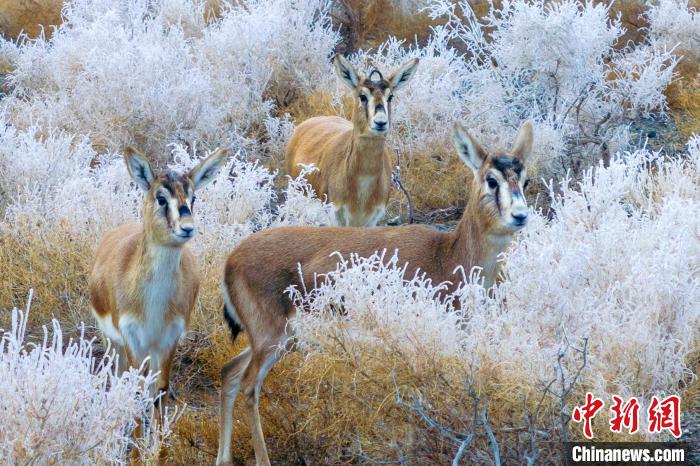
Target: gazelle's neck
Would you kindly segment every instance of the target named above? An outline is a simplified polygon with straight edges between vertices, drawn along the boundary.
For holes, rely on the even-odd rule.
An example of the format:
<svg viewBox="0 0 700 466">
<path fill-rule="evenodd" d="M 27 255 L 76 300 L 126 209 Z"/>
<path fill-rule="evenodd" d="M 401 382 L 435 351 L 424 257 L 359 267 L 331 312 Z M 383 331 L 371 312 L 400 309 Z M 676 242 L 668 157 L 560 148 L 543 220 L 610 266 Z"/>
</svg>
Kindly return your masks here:
<svg viewBox="0 0 700 466">
<path fill-rule="evenodd" d="M 174 280 L 174 275 L 179 272 L 181 256 L 184 246 L 167 246 L 159 244 L 154 240 L 148 228 L 146 227 L 138 246 L 138 257 L 140 262 L 139 267 L 142 278 L 149 281 L 162 279 L 165 280 Z"/>
<path fill-rule="evenodd" d="M 366 122 L 360 121 L 355 111 L 352 121 L 353 125 L 351 146 L 348 155 L 348 168 L 353 173 L 364 175 L 379 175 L 384 166 L 383 156 L 386 144 L 386 137 L 374 135 L 368 132 L 366 126 Z"/>
<path fill-rule="evenodd" d="M 467 277 L 471 271 L 466 268 L 475 266 L 482 267 L 481 275 L 487 288 L 494 284 L 500 271 L 499 257 L 508 247 L 512 239 L 512 234 L 491 234 L 489 226 L 495 219 L 487 218 L 485 213 L 479 209 L 479 194 L 472 192 L 462 217 L 456 229 L 450 233 L 451 254 L 453 255 L 455 263 L 464 265 Z"/>
</svg>

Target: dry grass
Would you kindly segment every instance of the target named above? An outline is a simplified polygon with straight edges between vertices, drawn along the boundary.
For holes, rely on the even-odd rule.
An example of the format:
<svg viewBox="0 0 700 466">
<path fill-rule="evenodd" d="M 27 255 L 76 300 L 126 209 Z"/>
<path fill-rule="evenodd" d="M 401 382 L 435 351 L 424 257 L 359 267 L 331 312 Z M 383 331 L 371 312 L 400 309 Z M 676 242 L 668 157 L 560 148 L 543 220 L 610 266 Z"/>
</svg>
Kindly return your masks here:
<svg viewBox="0 0 700 466">
<path fill-rule="evenodd" d="M 670 86 L 667 92 L 672 115 L 682 135 L 686 138 L 694 134 L 700 133 L 700 76 L 696 76 L 694 79 L 682 78 Z"/>
<path fill-rule="evenodd" d="M 297 125 L 310 118 L 317 116 L 337 115 L 344 116 L 349 119 L 351 116 L 349 111 L 347 115 L 342 115 L 342 109 L 351 109 L 353 106 L 353 97 L 347 94 L 344 95 L 341 108 L 337 108 L 334 104 L 332 95 L 324 91 L 317 91 L 309 95 L 299 95 L 284 104 L 279 110 L 280 114 L 289 113 Z"/>
<path fill-rule="evenodd" d="M 25 32 L 30 37 L 34 38 L 39 36 L 43 29 L 47 38 L 51 36 L 52 30 L 51 26 L 60 24 L 61 20 L 61 9 L 63 4 L 62 0 L 0 0 L 0 34 L 6 38 L 11 39 L 17 38 L 21 32 Z"/>
<path fill-rule="evenodd" d="M 645 33 L 644 29 L 649 25 L 643 15 L 648 7 L 647 2 L 640 0 L 624 0 L 613 2 L 610 8 L 610 17 L 615 18 L 619 15 L 622 25 L 627 31 L 620 37 L 617 46 L 622 47 L 626 46 L 629 42 L 640 43 L 645 39 Z M 611 2 L 603 1 L 597 1 L 594 3 L 602 3 L 607 5 Z"/>
<path fill-rule="evenodd" d="M 58 224 L 53 229 L 44 228 L 40 229 L 28 224 L 21 225 L 15 224 L 16 234 L 0 236 L 0 262 L 5 270 L 0 276 L 0 309 L 8 310 L 15 306 L 23 309 L 26 302 L 28 290 L 33 288 L 35 292 L 30 317 L 29 328 L 37 329 L 38 325 L 46 324 L 52 317 L 59 318 L 67 333 L 76 328 L 81 320 L 91 323 L 88 315 L 87 278 L 91 265 L 93 246 L 91 241 L 71 236 L 70 229 Z"/>
<path fill-rule="evenodd" d="M 676 68 L 679 76 L 666 90 L 666 95 L 671 113 L 682 135 L 686 138 L 695 133 L 700 133 L 700 64 L 695 57 L 696 53 L 679 50 L 675 53 L 682 57 Z"/>
<path fill-rule="evenodd" d="M 467 199 L 467 190 L 471 177 L 470 172 L 456 156 L 450 140 L 428 152 L 402 154 L 402 177 L 406 188 L 412 197 L 417 210 L 442 209 L 454 206 L 464 205 Z"/>
<path fill-rule="evenodd" d="M 336 3 L 333 13 L 333 21 L 340 26 L 342 35 L 345 39 L 343 46 L 343 51 L 350 51 L 360 48 L 370 48 L 378 46 L 391 36 L 411 42 L 415 41 L 424 42 L 430 33 L 430 27 L 439 23 L 432 20 L 424 13 L 419 12 L 410 7 L 406 9 L 401 7 L 400 2 L 389 0 L 341 0 Z"/>
</svg>

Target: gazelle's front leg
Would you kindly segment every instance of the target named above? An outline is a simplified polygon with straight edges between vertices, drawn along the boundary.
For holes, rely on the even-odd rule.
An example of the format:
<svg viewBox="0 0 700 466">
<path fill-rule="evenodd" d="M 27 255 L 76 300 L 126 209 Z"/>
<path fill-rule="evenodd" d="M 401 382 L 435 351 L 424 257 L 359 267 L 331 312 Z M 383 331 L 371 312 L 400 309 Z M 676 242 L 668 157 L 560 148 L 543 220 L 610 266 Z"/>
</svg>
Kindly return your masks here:
<svg viewBox="0 0 700 466">
<path fill-rule="evenodd" d="M 346 206 L 340 206 L 335 209 L 335 214 L 337 225 L 345 227 L 350 225 L 350 215 Z"/>
<path fill-rule="evenodd" d="M 163 427 L 167 410 L 167 406 L 169 399 L 169 380 L 171 368 L 177 346 L 177 339 L 174 343 L 163 355 L 158 352 L 151 353 L 151 366 L 153 371 L 158 371 L 158 375 L 154 387 L 153 385 L 152 393 L 155 398 L 153 409 L 152 422 L 152 428 L 156 429 L 157 439 L 160 443 L 156 464 L 161 465 L 166 465 L 168 450 L 160 431 Z"/>
<path fill-rule="evenodd" d="M 385 213 L 386 210 L 384 205 L 383 205 L 376 208 L 366 224 L 367 226 L 372 227 L 376 226 L 384 217 Z"/>
</svg>

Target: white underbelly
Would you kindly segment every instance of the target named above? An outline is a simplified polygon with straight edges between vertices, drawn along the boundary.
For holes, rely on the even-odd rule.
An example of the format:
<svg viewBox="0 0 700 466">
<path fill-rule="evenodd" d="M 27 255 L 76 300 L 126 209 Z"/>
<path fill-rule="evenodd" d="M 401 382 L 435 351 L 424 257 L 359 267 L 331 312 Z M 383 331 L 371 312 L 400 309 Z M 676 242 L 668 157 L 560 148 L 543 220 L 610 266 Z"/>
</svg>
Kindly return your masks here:
<svg viewBox="0 0 700 466">
<path fill-rule="evenodd" d="M 385 209 L 383 204 L 370 211 L 359 210 L 357 211 L 350 211 L 347 206 L 342 206 L 339 210 L 338 217 L 343 219 L 343 223 L 341 225 L 356 227 L 371 226 L 375 226 L 384 217 Z"/>
<path fill-rule="evenodd" d="M 134 358 L 141 364 L 147 356 L 153 358 L 159 355 L 163 355 L 171 351 L 185 331 L 185 323 L 183 318 L 179 317 L 170 322 L 163 322 L 143 321 L 130 314 L 123 314 L 119 319 L 117 328 L 113 324 L 111 316 L 102 317 L 96 316 L 98 324 L 104 335 L 117 345 L 126 346 Z"/>
<path fill-rule="evenodd" d="M 93 313 L 96 319 L 98 326 L 106 338 L 110 340 L 115 344 L 121 346 L 125 343 L 120 332 L 113 324 L 111 315 L 101 316 L 96 313 L 93 308 Z"/>
</svg>

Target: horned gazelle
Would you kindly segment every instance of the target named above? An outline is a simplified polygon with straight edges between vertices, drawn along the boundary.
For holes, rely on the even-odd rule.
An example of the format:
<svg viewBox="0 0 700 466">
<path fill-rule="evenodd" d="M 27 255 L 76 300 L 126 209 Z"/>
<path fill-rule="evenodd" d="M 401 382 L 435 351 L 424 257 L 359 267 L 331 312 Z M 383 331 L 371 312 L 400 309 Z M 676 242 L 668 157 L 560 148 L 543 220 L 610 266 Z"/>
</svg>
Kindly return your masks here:
<svg viewBox="0 0 700 466">
<path fill-rule="evenodd" d="M 144 156 L 129 147 L 124 155 L 128 171 L 134 181 L 145 191 L 142 210 L 143 224 L 132 224 L 118 227 L 106 233 L 99 244 L 89 283 L 91 308 L 103 333 L 117 347 L 120 357 L 120 372 L 129 366 L 139 368 L 148 356 L 149 370 L 160 372 L 153 393 L 162 393 L 159 403 L 162 411 L 166 401 L 171 363 L 179 339 L 187 327 L 199 288 L 199 276 L 196 260 L 186 243 L 196 235 L 192 214 L 196 191 L 211 181 L 227 159 L 227 150 L 218 149 L 188 173 L 181 175 L 168 171 L 156 177 Z M 138 456 L 134 448 L 131 455 Z M 161 459 L 166 456 L 163 449 Z M 136 436 L 140 435 L 138 426 Z"/>
<path fill-rule="evenodd" d="M 354 91 L 352 122 L 338 116 L 325 116 L 309 118 L 297 127 L 286 148 L 285 156 L 288 173 L 294 178 L 300 174 L 300 164 L 314 164 L 318 170 L 306 176 L 318 196 L 325 195 L 334 205 L 337 223 L 341 226 L 374 226 L 383 218 L 390 190 L 391 164 L 391 153 L 385 142 L 391 123 L 393 94 L 407 83 L 414 73 L 419 59 L 411 60 L 400 67 L 386 80 L 378 70 L 372 71 L 368 77 L 360 76 L 350 62 L 341 55 L 337 55 L 335 61 L 336 72 L 341 80 Z"/>
<path fill-rule="evenodd" d="M 222 369 L 220 433 L 217 464 L 230 464 L 233 408 L 238 392 L 242 390 L 258 466 L 269 464 L 258 409 L 260 388 L 269 370 L 288 346 L 290 335 L 287 321 L 296 312 L 285 291 L 291 285 L 298 286 L 316 283 L 315 277 L 336 269 L 337 258 L 332 253 L 337 251 L 347 257 L 351 252 L 366 257 L 380 250 L 398 250 L 399 260 L 407 262 L 409 276 L 419 269 L 436 283 L 454 280 L 454 272 L 460 265 L 467 273 L 475 266 L 481 266 L 486 286 L 491 286 L 498 274 L 499 264 L 496 257 L 508 247 L 514 233 L 526 225 L 528 213 L 524 192 L 528 179 L 524 163 L 532 148 L 532 125 L 527 121 L 520 129 L 512 151 L 487 154 L 459 123 L 455 126 L 454 139 L 459 156 L 474 174 L 465 211 L 459 224 L 454 232 L 441 232 L 424 225 L 379 228 L 289 227 L 274 228 L 254 234 L 241 242 L 233 251 L 226 262 L 223 280 L 224 314 L 234 338 L 245 329 L 251 346 L 229 361 Z"/>
</svg>

